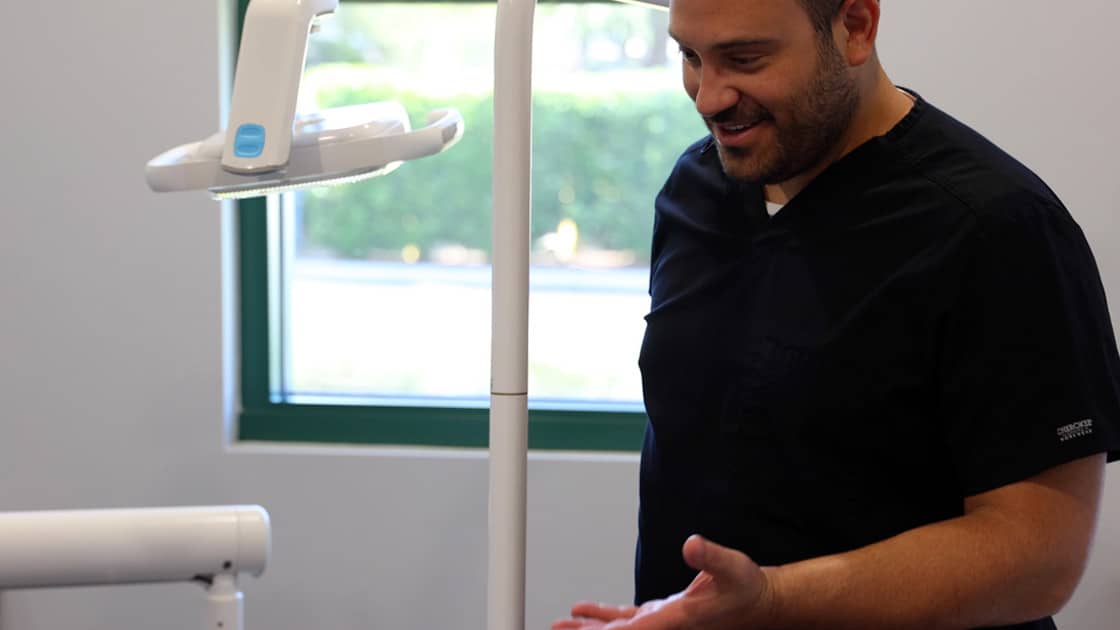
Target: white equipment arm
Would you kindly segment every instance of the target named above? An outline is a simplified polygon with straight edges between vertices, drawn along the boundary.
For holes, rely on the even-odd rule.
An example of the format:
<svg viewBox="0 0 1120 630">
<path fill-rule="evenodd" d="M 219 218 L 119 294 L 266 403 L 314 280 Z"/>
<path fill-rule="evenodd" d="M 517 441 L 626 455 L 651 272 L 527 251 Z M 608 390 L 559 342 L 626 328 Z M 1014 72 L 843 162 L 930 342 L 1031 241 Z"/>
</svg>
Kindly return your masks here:
<svg viewBox="0 0 1120 630">
<path fill-rule="evenodd" d="M 239 573 L 260 575 L 266 567 L 271 551 L 271 531 L 268 513 L 260 506 L 218 506 L 210 507 L 36 511 L 0 513 L 0 589 L 12 589 L 167 582 L 199 582 L 209 590 L 205 629 L 240 630 L 243 625 L 243 597 L 235 582 Z"/>
</svg>

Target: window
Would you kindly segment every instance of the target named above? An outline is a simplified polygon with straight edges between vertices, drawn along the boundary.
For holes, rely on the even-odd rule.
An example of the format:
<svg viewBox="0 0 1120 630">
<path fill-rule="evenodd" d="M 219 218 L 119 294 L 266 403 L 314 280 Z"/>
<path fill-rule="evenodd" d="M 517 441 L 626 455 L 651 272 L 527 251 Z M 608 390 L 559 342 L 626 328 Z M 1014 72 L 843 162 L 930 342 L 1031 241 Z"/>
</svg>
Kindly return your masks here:
<svg viewBox="0 0 1120 630">
<path fill-rule="evenodd" d="M 311 39 L 299 108 L 309 110 L 377 100 L 400 100 L 418 126 L 428 111 L 445 105 L 458 108 L 467 122 L 464 139 L 445 153 L 404 164 L 390 175 L 359 184 L 243 201 L 240 206 L 242 374 L 241 439 L 485 447 L 489 392 L 490 274 L 489 267 L 494 3 L 346 3 Z M 534 37 L 534 149 L 530 348 L 530 447 L 593 450 L 636 450 L 644 426 L 637 358 L 648 304 L 647 285 L 653 198 L 680 151 L 706 132 L 679 84 L 679 67 L 666 35 L 667 14 L 641 6 L 592 2 L 540 4 Z"/>
</svg>

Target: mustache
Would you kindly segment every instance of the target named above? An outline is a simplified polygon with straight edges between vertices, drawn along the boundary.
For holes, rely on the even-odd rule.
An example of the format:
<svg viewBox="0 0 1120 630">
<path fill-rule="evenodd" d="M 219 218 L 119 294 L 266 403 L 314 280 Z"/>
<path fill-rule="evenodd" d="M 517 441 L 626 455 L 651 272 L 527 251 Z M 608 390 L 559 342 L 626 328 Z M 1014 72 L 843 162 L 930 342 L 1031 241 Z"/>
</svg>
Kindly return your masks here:
<svg viewBox="0 0 1120 630">
<path fill-rule="evenodd" d="M 763 109 L 742 109 L 736 105 L 711 116 L 704 117 L 705 122 L 711 125 L 740 124 L 750 124 L 771 118 L 769 112 Z"/>
</svg>

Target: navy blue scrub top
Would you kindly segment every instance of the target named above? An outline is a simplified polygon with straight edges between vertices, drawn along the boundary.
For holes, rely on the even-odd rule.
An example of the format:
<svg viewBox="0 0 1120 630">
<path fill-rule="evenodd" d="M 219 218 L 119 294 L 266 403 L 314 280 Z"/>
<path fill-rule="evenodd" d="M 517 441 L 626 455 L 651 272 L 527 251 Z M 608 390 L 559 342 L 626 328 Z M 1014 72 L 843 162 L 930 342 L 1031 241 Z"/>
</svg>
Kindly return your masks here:
<svg viewBox="0 0 1120 630">
<path fill-rule="evenodd" d="M 744 551 L 761 565 L 775 565 L 856 549 L 913 528 L 963 514 L 963 498 L 1030 477 L 1047 469 L 1095 453 L 1120 454 L 1120 363 L 1097 268 L 1082 232 L 1054 194 L 1031 172 L 979 135 L 919 98 L 915 108 L 894 129 L 854 150 L 817 177 L 773 218 L 766 213 L 761 186 L 728 180 L 709 137 L 684 152 L 657 199 L 650 284 L 651 304 L 640 360 L 648 420 L 642 454 L 636 599 L 640 602 L 681 591 L 696 574 L 681 560 L 681 544 L 693 532 Z M 1054 628 L 1049 619 L 1015 628 Z"/>
</svg>

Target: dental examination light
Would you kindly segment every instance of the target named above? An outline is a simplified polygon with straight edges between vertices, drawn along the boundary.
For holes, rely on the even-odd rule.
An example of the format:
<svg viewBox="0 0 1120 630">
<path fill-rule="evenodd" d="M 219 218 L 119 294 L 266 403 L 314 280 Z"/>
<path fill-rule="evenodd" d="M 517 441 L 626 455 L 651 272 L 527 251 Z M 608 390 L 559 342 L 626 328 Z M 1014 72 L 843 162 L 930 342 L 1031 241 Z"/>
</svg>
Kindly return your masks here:
<svg viewBox="0 0 1120 630">
<path fill-rule="evenodd" d="M 355 182 L 391 172 L 404 161 L 439 153 L 456 143 L 463 133 L 462 117 L 454 108 L 430 111 L 424 128 L 412 130 L 407 113 L 399 103 L 389 101 L 329 109 L 296 118 L 296 104 L 306 56 L 308 35 L 316 30 L 319 18 L 336 12 L 339 0 L 254 0 L 248 4 L 234 79 L 232 104 L 226 129 L 200 141 L 181 145 L 158 155 L 147 164 L 146 177 L 150 189 L 160 192 L 207 189 L 216 199 L 258 196 L 315 186 Z"/>
<path fill-rule="evenodd" d="M 271 549 L 271 531 L 268 513 L 258 505 L 166 508 L 37 511 L 0 513 L 0 590 L 15 589 L 176 582 L 196 582 L 207 590 L 207 607 L 203 629 L 240 630 L 243 626 L 243 596 L 237 585 L 238 574 L 247 573 L 258 577 L 266 567 Z"/>
<path fill-rule="evenodd" d="M 309 31 L 316 16 L 335 11 L 338 0 L 253 0 L 248 7 L 235 81 L 233 105 L 227 130 L 199 143 L 176 147 L 148 164 L 148 184 L 156 191 L 208 188 L 217 198 L 254 196 L 324 182 L 341 183 L 388 172 L 403 160 L 434 154 L 453 145 L 462 134 L 462 118 L 452 109 L 430 113 L 426 128 L 411 132 L 401 111 L 378 113 L 357 138 L 361 126 L 334 122 L 334 110 L 306 119 L 294 120 L 294 106 Z M 532 31 L 536 0 L 497 0 L 495 47 L 492 257 L 491 388 L 489 434 L 489 506 L 487 630 L 524 630 L 525 621 L 526 492 L 528 437 L 528 305 L 530 232 Z M 670 0 L 619 0 L 665 10 Z M 283 163 L 290 131 L 292 135 L 288 166 Z M 350 150 L 350 142 L 368 147 Z M 361 154 L 368 160 L 362 165 L 356 164 Z"/>
</svg>

